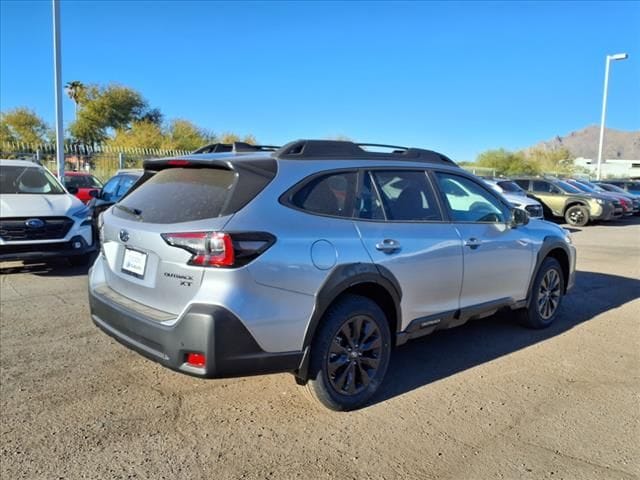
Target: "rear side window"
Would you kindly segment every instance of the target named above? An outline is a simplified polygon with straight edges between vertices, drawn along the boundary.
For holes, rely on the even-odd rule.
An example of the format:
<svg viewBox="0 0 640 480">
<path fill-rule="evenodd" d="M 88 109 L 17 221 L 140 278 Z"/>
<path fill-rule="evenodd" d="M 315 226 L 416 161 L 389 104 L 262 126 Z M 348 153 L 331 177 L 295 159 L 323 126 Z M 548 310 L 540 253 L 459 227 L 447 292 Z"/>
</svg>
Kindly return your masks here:
<svg viewBox="0 0 640 480">
<path fill-rule="evenodd" d="M 377 190 L 380 196 L 387 221 L 438 221 L 442 219 L 441 215 L 427 177 L 425 171 L 375 171 L 371 172 L 376 184 Z"/>
<path fill-rule="evenodd" d="M 354 198 L 357 176 L 355 172 L 339 172 L 317 177 L 311 180 L 293 194 L 291 198 L 291 203 L 298 208 L 317 214 L 344 217 L 352 217 L 354 202 Z"/>
<path fill-rule="evenodd" d="M 133 191 L 120 202 L 114 211 L 115 215 L 138 220 L 143 222 L 164 224 L 194 221 L 220 216 L 231 196 L 236 182 L 237 173 L 229 170 L 213 168 L 169 168 L 158 172 L 137 189 Z"/>
</svg>

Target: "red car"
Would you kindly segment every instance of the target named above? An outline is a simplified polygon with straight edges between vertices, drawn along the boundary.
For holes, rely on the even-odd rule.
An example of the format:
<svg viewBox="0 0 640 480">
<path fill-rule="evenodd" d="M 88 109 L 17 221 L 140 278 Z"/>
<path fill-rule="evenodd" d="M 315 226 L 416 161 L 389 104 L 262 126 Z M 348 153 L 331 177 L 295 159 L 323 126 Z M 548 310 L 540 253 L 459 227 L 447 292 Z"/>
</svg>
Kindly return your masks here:
<svg viewBox="0 0 640 480">
<path fill-rule="evenodd" d="M 101 181 L 91 174 L 86 172 L 73 171 L 69 172 L 65 172 L 65 187 L 85 204 L 92 199 L 89 191 L 96 190 L 100 190 L 103 185 Z"/>
</svg>

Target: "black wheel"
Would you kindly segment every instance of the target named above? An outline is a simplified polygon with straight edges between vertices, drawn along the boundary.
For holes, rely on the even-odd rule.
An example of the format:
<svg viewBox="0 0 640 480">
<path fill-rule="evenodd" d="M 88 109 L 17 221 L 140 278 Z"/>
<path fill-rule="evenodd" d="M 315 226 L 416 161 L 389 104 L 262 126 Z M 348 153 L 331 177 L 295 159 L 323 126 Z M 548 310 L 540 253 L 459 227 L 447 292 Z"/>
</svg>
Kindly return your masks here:
<svg viewBox="0 0 640 480">
<path fill-rule="evenodd" d="M 569 225 L 581 227 L 586 226 L 589 221 L 589 211 L 586 206 L 578 205 L 574 205 L 565 210 L 565 220 Z"/>
<path fill-rule="evenodd" d="M 339 411 L 353 410 L 365 404 L 375 393 L 383 381 L 389 362 L 391 347 L 391 338 L 388 323 L 384 313 L 377 304 L 368 298 L 355 295 L 346 295 L 329 308 L 325 314 L 312 343 L 309 374 L 310 378 L 306 386 L 312 397 L 328 408 Z"/>
<path fill-rule="evenodd" d="M 91 258 L 91 254 L 84 254 L 82 255 L 72 256 L 67 258 L 67 259 L 72 266 L 87 266 L 90 262 Z"/>
<path fill-rule="evenodd" d="M 529 305 L 518 312 L 520 322 L 528 327 L 538 329 L 545 328 L 552 324 L 558 314 L 560 307 L 564 290 L 564 282 L 562 270 L 557 260 L 553 258 L 546 258 L 543 262 L 539 270 L 533 285 Z"/>
</svg>

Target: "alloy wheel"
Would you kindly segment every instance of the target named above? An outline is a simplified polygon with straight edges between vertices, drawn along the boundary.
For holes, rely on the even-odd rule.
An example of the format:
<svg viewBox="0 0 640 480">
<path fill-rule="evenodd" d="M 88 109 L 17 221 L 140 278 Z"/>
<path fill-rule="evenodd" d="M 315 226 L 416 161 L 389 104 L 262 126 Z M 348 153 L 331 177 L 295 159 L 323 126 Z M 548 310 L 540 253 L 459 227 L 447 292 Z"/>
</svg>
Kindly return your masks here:
<svg viewBox="0 0 640 480">
<path fill-rule="evenodd" d="M 538 295 L 538 311 L 541 317 L 546 320 L 553 316 L 557 309 L 559 304 L 561 293 L 560 275 L 556 269 L 549 269 L 545 274 L 540 284 Z"/>
<path fill-rule="evenodd" d="M 336 391 L 344 395 L 355 395 L 365 390 L 377 372 L 380 362 L 382 347 L 381 333 L 375 322 L 367 316 L 359 315 L 348 319 L 339 329 L 333 339 L 326 360 L 327 373 L 331 384 Z"/>
</svg>

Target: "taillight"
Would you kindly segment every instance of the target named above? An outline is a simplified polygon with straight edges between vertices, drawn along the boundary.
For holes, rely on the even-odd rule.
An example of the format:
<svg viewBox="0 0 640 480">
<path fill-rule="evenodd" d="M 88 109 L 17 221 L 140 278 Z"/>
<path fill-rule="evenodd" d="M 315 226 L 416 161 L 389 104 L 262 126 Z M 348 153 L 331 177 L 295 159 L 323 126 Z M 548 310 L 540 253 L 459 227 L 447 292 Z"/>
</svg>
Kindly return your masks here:
<svg viewBox="0 0 640 480">
<path fill-rule="evenodd" d="M 174 166 L 187 166 L 191 164 L 189 163 L 192 163 L 187 160 L 173 159 L 171 160 L 167 160 L 167 165 Z"/>
<path fill-rule="evenodd" d="M 193 255 L 187 263 L 193 265 L 211 267 L 237 267 L 245 265 L 269 248 L 275 241 L 275 236 L 262 232 L 231 233 L 215 232 L 180 232 L 162 234 L 162 237 L 169 245 L 189 251 Z"/>
</svg>

